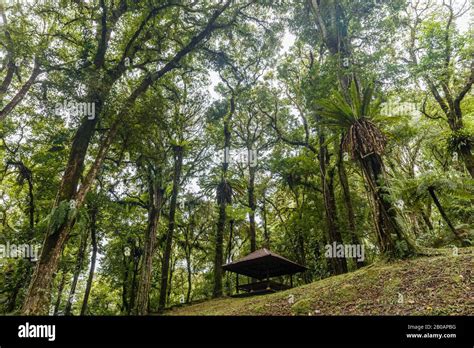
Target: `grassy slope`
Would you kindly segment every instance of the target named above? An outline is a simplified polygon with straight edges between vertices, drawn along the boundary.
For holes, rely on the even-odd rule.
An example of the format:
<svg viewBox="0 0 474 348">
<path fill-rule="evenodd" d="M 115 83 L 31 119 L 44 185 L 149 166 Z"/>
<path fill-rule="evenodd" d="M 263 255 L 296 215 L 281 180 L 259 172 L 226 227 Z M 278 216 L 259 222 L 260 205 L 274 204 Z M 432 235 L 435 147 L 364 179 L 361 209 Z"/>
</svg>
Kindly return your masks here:
<svg viewBox="0 0 474 348">
<path fill-rule="evenodd" d="M 418 258 L 386 264 L 381 263 L 369 266 L 348 274 L 331 277 L 279 293 L 243 298 L 223 298 L 181 307 L 176 307 L 168 311 L 167 315 L 474 315 L 474 281 L 472 277 L 474 248 L 459 249 L 459 256 L 452 256 L 450 250 L 444 255 Z M 403 303 L 399 303 L 399 293 L 403 294 Z M 293 294 L 294 302 L 288 300 Z"/>
</svg>

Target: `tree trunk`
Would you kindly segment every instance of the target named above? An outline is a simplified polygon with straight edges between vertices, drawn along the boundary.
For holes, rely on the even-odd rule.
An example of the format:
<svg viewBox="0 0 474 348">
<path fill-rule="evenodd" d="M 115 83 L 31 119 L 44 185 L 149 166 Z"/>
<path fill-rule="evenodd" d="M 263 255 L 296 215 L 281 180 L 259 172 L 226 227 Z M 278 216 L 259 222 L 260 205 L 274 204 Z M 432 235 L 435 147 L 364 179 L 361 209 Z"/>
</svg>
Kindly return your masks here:
<svg viewBox="0 0 474 348">
<path fill-rule="evenodd" d="M 65 284 L 67 271 L 66 273 L 65 269 L 62 273 L 61 281 L 60 282 L 57 293 L 57 297 L 56 302 L 54 308 L 53 315 L 55 316 L 58 314 L 61 301 L 61 299 L 63 291 Z"/>
<path fill-rule="evenodd" d="M 191 256 L 191 250 L 188 250 L 186 253 L 186 258 L 187 274 L 187 278 L 188 286 L 186 298 L 186 303 L 190 303 L 191 294 L 192 288 L 192 275 Z"/>
<path fill-rule="evenodd" d="M 232 219 L 230 220 L 229 221 L 229 236 L 227 245 L 227 249 L 225 258 L 225 262 L 230 262 L 231 255 L 232 251 L 232 244 L 234 233 L 234 220 Z M 229 296 L 232 294 L 232 288 L 231 288 L 229 275 L 227 272 L 226 281 L 227 292 Z"/>
<path fill-rule="evenodd" d="M 87 246 L 88 233 L 84 233 L 81 237 L 80 247 L 79 248 L 77 257 L 76 262 L 73 278 L 71 285 L 70 291 L 67 302 L 65 308 L 65 315 L 70 315 L 71 313 L 72 304 L 79 276 L 83 266 L 83 262 L 85 253 Z"/>
<path fill-rule="evenodd" d="M 216 230 L 214 264 L 214 279 L 213 296 L 214 298 L 222 296 L 222 278 L 223 272 L 222 268 L 223 262 L 223 251 L 224 233 L 227 216 L 226 215 L 226 211 L 227 201 L 226 197 L 218 197 L 219 213 L 218 221 Z M 224 121 L 224 159 L 222 167 L 222 175 L 221 184 L 225 182 L 229 163 L 227 156 L 230 152 L 230 142 L 231 138 L 230 127 L 230 122 L 235 110 L 235 97 L 232 93 L 230 100 L 230 107 L 229 112 Z"/>
<path fill-rule="evenodd" d="M 153 263 L 153 257 L 155 249 L 156 235 L 160 218 L 164 191 L 161 182 L 161 171 L 157 175 L 152 169 L 149 172 L 148 184 L 149 200 L 148 223 L 144 240 L 144 250 L 140 278 L 138 288 L 135 312 L 136 315 L 148 315 L 148 308 L 149 294 L 151 286 L 152 267 Z M 159 174 L 160 178 L 155 177 Z"/>
<path fill-rule="evenodd" d="M 302 265 L 306 265 L 306 256 L 305 241 L 304 237 L 303 232 L 299 227 L 297 233 L 297 238 L 296 243 L 297 241 L 297 250 L 299 262 Z M 305 283 L 307 284 L 311 282 L 310 276 L 309 272 L 303 272 L 302 276 Z M 256 281 L 254 280 L 252 279 L 252 281 Z"/>
<path fill-rule="evenodd" d="M 461 237 L 449 218 L 448 217 L 437 196 L 435 192 L 435 191 L 434 187 L 430 187 L 429 186 L 428 191 L 433 200 L 433 201 L 441 215 L 443 219 L 446 223 L 453 234 L 454 234 L 455 238 L 461 241 L 463 246 L 466 246 L 466 244 Z"/>
<path fill-rule="evenodd" d="M 171 267 L 170 268 L 168 284 L 169 284 L 167 292 L 166 301 L 166 303 L 169 303 L 171 294 L 173 277 L 175 269 L 176 263 L 176 259 L 173 259 L 172 255 L 170 258 Z"/>
<path fill-rule="evenodd" d="M 33 70 L 29 78 L 25 83 L 15 95 L 9 103 L 4 106 L 2 110 L 0 110 L 0 122 L 2 122 L 8 115 L 24 98 L 33 84 L 35 83 L 36 79 L 41 72 L 39 64 L 37 59 L 35 59 L 34 66 Z"/>
<path fill-rule="evenodd" d="M 471 177 L 474 178 L 474 156 L 472 153 L 471 145 L 472 144 L 468 143 L 467 144 L 461 145 L 459 150 L 464 161 L 466 168 L 468 171 Z"/>
<path fill-rule="evenodd" d="M 90 230 L 91 236 L 92 254 L 91 258 L 90 267 L 87 283 L 85 291 L 81 311 L 81 316 L 85 315 L 87 312 L 88 301 L 92 286 L 93 279 L 94 275 L 97 253 L 98 249 L 97 244 L 96 224 L 97 218 L 97 208 L 93 207 L 90 214 L 91 218 L 91 226 Z"/>
<path fill-rule="evenodd" d="M 352 244 L 357 245 L 362 245 L 357 234 L 356 227 L 355 217 L 349 184 L 345 167 L 343 161 L 342 145 L 341 144 L 338 162 L 338 170 L 339 178 L 342 189 L 344 201 L 346 208 L 349 233 L 351 237 Z M 356 256 L 354 259 L 357 268 L 360 268 L 364 266 L 364 261 L 360 261 Z"/>
<path fill-rule="evenodd" d="M 33 185 L 33 181 L 31 172 L 30 171 L 30 176 L 28 179 L 28 184 L 29 204 L 29 231 L 28 238 L 30 243 L 34 237 L 34 229 L 35 221 L 34 223 L 35 207 L 34 194 L 33 189 L 34 189 Z"/>
<path fill-rule="evenodd" d="M 268 229 L 267 218 L 266 202 L 265 191 L 263 192 L 262 211 L 263 216 L 264 234 L 264 240 L 265 238 L 264 246 L 268 249 L 270 249 L 270 237 Z"/>
<path fill-rule="evenodd" d="M 226 219 L 226 204 L 223 200 L 219 205 L 219 216 L 216 231 L 214 268 L 214 280 L 213 297 L 218 297 L 222 296 L 222 276 L 223 272 L 222 268 L 223 260 L 223 237 Z"/>
<path fill-rule="evenodd" d="M 255 194 L 255 176 L 256 168 L 249 163 L 249 169 L 248 198 L 248 202 L 250 210 L 249 215 L 249 226 L 250 248 L 251 253 L 256 250 L 256 232 L 255 213 L 256 209 Z M 250 154 L 249 156 L 248 156 L 250 161 Z"/>
<path fill-rule="evenodd" d="M 326 177 L 328 181 L 323 185 L 327 186 L 325 190 L 326 190 L 327 209 L 330 222 L 329 226 L 330 238 L 331 243 L 335 242 L 338 244 L 343 244 L 343 239 L 339 227 L 339 223 L 337 214 L 336 201 L 334 191 L 334 182 L 335 168 L 333 168 L 328 171 L 328 173 Z M 345 257 L 343 258 L 333 257 L 335 274 L 347 273 L 348 270 L 347 265 L 347 261 Z"/>
<path fill-rule="evenodd" d="M 166 304 L 169 272 L 171 251 L 172 249 L 173 236 L 175 227 L 175 218 L 180 182 L 184 150 L 182 146 L 174 146 L 173 150 L 174 156 L 174 163 L 173 186 L 170 205 L 169 224 L 162 264 L 161 275 L 159 310 L 163 310 Z"/>
<path fill-rule="evenodd" d="M 384 254 L 390 258 L 405 257 L 412 255 L 416 252 L 416 248 L 406 237 L 396 218 L 396 211 L 392 204 L 384 197 L 390 194 L 384 186 L 383 179 L 383 165 L 382 158 L 377 154 L 371 154 L 361 159 L 361 163 L 366 180 L 369 186 L 369 189 L 372 194 L 374 205 L 374 220 L 378 245 L 381 253 Z M 404 250 L 401 244 L 397 245 L 396 241 L 403 242 L 406 244 Z"/>
<path fill-rule="evenodd" d="M 227 250 L 225 260 L 225 262 L 230 262 L 230 260 L 232 249 L 232 242 L 234 235 L 234 221 L 232 218 L 229 222 L 229 237 L 227 245 Z"/>
<path fill-rule="evenodd" d="M 148 301 L 151 282 L 153 256 L 155 248 L 156 234 L 160 217 L 161 201 L 158 204 L 152 203 L 148 214 L 148 224 L 145 235 L 144 242 L 144 252 L 142 261 L 142 265 L 139 283 L 138 287 L 135 314 L 138 315 L 147 315 Z M 157 196 L 161 196 L 161 192 L 155 191 Z M 159 198 L 160 201 L 163 198 Z"/>
<path fill-rule="evenodd" d="M 50 298 L 52 279 L 54 273 L 57 269 L 60 255 L 68 238 L 70 229 L 74 223 L 72 218 L 68 217 L 70 209 L 68 208 L 65 221 L 58 221 L 52 226 L 48 226 L 47 233 L 42 249 L 41 255 L 32 279 L 27 296 L 24 303 L 22 311 L 23 315 L 40 314 L 47 315 Z M 53 209 L 53 214 L 58 208 L 65 209 L 60 204 L 69 204 L 69 202 L 74 201 L 77 188 L 84 164 L 84 161 L 90 141 L 93 135 L 98 118 L 91 120 L 84 120 L 74 137 L 68 162 L 66 167 L 58 194 Z"/>
<path fill-rule="evenodd" d="M 134 246 L 133 251 L 133 269 L 131 287 L 131 291 L 129 301 L 129 306 L 127 314 L 131 315 L 132 311 L 135 307 L 136 298 L 136 294 L 138 290 L 137 277 L 140 263 L 141 255 L 141 251 L 138 246 Z"/>
<path fill-rule="evenodd" d="M 318 156 L 320 168 L 320 175 L 323 188 L 323 194 L 327 227 L 328 229 L 328 240 L 331 245 L 335 242 L 338 244 L 343 244 L 342 237 L 338 227 L 338 221 L 335 197 L 334 192 L 334 169 L 328 170 L 327 166 L 329 163 L 329 155 L 327 147 L 325 144 L 325 138 L 320 129 L 319 144 L 319 152 Z M 333 275 L 334 274 L 341 274 L 347 272 L 347 262 L 345 258 L 331 257 L 330 262 Z"/>
<path fill-rule="evenodd" d="M 130 262 L 127 261 L 127 258 L 124 254 L 124 259 L 123 263 L 124 267 L 124 278 L 122 284 L 122 301 L 121 312 L 124 313 L 129 313 L 129 309 L 130 307 L 128 299 L 128 286 L 129 288 L 128 282 L 129 274 Z"/>
</svg>

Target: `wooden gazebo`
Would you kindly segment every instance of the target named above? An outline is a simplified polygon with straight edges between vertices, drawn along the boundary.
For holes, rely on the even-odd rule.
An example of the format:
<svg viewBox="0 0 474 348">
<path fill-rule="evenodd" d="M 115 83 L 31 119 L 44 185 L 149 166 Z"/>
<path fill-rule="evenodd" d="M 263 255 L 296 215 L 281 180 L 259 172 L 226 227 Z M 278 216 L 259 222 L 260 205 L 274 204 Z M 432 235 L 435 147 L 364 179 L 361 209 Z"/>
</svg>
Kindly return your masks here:
<svg viewBox="0 0 474 348">
<path fill-rule="evenodd" d="M 224 270 L 236 273 L 236 286 L 237 292 L 240 290 L 247 292 L 272 292 L 287 289 L 293 287 L 292 276 L 293 274 L 305 271 L 307 268 L 285 258 L 263 247 L 236 261 L 223 265 Z M 290 285 L 280 283 L 270 280 L 270 278 L 282 276 L 285 275 L 290 275 Z M 244 275 L 258 281 L 252 281 L 246 284 L 239 285 L 239 274 Z"/>
</svg>

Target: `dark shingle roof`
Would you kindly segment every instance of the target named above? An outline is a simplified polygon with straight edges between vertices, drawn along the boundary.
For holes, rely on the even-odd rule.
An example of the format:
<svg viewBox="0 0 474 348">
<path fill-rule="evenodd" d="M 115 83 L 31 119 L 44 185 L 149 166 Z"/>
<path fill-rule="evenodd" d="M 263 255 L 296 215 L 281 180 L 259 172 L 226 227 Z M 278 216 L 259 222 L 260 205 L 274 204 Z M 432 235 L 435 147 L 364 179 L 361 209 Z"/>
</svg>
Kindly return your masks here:
<svg viewBox="0 0 474 348">
<path fill-rule="evenodd" d="M 258 279 L 263 279 L 269 277 L 273 277 L 292 274 L 305 271 L 306 267 L 300 265 L 264 248 L 262 248 L 253 252 L 246 256 L 236 261 L 223 266 L 224 270 L 241 274 Z"/>
</svg>

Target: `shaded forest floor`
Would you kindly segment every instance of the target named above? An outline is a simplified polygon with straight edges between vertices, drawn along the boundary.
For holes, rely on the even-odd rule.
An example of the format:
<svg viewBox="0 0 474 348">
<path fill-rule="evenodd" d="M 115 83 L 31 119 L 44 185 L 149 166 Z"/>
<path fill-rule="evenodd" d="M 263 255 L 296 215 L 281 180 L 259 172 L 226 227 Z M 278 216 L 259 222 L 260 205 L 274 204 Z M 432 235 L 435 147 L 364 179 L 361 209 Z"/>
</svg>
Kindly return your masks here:
<svg viewBox="0 0 474 348">
<path fill-rule="evenodd" d="M 474 248 L 461 248 L 458 256 L 453 256 L 451 248 L 440 251 L 443 255 L 424 257 L 390 263 L 377 263 L 350 273 L 331 277 L 285 291 L 272 294 L 241 298 L 226 297 L 174 308 L 166 312 L 167 315 L 337 315 L 474 315 L 474 281 L 472 277 L 474 262 Z"/>
</svg>

